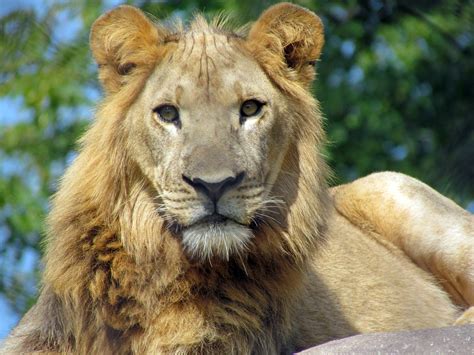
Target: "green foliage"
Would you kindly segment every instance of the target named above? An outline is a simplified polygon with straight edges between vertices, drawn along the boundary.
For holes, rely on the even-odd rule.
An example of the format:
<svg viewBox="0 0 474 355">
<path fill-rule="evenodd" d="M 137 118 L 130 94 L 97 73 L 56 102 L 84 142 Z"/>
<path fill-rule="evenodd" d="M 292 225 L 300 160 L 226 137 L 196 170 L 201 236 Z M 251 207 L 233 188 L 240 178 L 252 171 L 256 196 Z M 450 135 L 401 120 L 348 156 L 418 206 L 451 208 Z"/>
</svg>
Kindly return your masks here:
<svg viewBox="0 0 474 355">
<path fill-rule="evenodd" d="M 473 4 L 453 1 L 440 2 L 419 8 L 411 7 L 403 2 L 371 2 L 365 8 L 359 1 L 343 7 L 332 2 L 322 11 L 329 23 L 326 27 L 328 41 L 320 67 L 320 76 L 316 85 L 317 95 L 328 118 L 328 131 L 332 141 L 331 156 L 332 164 L 342 179 L 364 175 L 375 170 L 398 170 L 417 177 L 428 183 L 462 203 L 471 200 L 474 192 L 474 127 L 472 98 L 474 89 L 472 80 L 474 72 L 473 49 Z"/>
<path fill-rule="evenodd" d="M 449 0 L 432 2 L 384 1 L 353 1 L 305 0 L 298 3 L 314 10 L 323 18 L 326 28 L 326 43 L 321 61 L 317 63 L 318 77 L 314 88 L 325 114 L 330 143 L 326 149 L 328 158 L 336 173 L 336 182 L 342 182 L 379 170 L 397 170 L 418 177 L 463 204 L 474 200 L 474 81 L 474 32 L 474 4 L 470 1 Z M 55 190 L 58 178 L 74 155 L 74 143 L 93 115 L 92 107 L 98 99 L 100 90 L 95 78 L 96 70 L 88 50 L 88 29 L 95 18 L 105 10 L 100 1 L 70 1 L 49 2 L 39 12 L 24 9 L 8 13 L 0 19 L 0 106 L 5 109 L 0 114 L 0 293 L 7 297 L 18 312 L 23 312 L 34 300 L 39 265 L 35 255 L 39 255 L 49 197 Z M 158 18 L 188 18 L 199 9 L 212 16 L 223 10 L 232 12 L 243 23 L 253 19 L 274 1 L 187 0 L 154 2 L 140 1 L 134 3 Z"/>
</svg>

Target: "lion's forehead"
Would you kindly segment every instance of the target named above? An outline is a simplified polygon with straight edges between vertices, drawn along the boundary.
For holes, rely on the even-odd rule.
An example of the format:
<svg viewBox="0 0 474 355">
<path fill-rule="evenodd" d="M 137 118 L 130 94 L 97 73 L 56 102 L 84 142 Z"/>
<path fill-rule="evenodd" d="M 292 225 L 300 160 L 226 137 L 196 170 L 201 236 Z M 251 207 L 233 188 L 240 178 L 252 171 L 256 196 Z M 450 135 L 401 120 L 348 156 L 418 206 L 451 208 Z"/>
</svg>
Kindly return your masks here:
<svg viewBox="0 0 474 355">
<path fill-rule="evenodd" d="M 241 39 L 234 36 L 206 31 L 198 32 L 192 31 L 182 35 L 177 42 L 174 49 L 169 53 L 167 58 L 158 66 L 156 75 L 152 79 L 152 85 L 157 87 L 155 92 L 160 92 L 167 96 L 184 100 L 188 99 L 195 101 L 200 95 L 204 99 L 211 97 L 224 101 L 240 101 L 250 96 L 258 96 L 259 92 L 264 95 L 264 87 L 269 85 L 265 75 L 255 60 L 251 58 L 245 50 Z"/>
<path fill-rule="evenodd" d="M 241 52 L 241 47 L 238 45 L 239 39 L 230 35 L 211 32 L 209 31 L 191 31 L 183 34 L 178 42 L 177 51 L 177 59 L 185 62 L 189 60 L 197 60 L 203 64 L 206 60 L 211 66 L 215 64 L 234 65 L 238 60 L 235 56 Z M 216 63 L 217 60 L 221 63 Z"/>
</svg>

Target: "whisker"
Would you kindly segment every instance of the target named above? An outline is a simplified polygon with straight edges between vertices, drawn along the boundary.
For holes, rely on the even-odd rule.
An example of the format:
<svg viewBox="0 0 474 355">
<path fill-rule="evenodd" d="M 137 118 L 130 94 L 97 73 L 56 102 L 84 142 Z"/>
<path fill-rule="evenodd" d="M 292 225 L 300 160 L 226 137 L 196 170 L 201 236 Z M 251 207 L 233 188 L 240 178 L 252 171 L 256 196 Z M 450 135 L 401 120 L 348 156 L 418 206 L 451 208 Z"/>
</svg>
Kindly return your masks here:
<svg viewBox="0 0 474 355">
<path fill-rule="evenodd" d="M 258 210 L 255 214 L 256 217 L 260 218 L 260 221 L 264 222 L 262 223 L 267 223 L 268 221 L 269 220 L 274 222 L 280 226 L 282 226 L 280 221 L 279 221 L 274 217 L 267 214 L 263 213 L 259 211 Z"/>
</svg>

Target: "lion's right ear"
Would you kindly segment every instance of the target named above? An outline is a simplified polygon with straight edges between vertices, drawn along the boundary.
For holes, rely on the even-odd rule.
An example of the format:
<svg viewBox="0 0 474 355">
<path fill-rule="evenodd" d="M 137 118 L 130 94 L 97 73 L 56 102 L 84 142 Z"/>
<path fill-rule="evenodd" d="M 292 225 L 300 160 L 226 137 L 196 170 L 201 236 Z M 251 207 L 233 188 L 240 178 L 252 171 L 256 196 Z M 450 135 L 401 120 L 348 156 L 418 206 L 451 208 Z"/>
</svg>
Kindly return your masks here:
<svg viewBox="0 0 474 355">
<path fill-rule="evenodd" d="M 90 35 L 90 44 L 93 56 L 99 66 L 99 78 L 107 93 L 117 92 L 123 84 L 127 82 L 127 76 L 146 70 L 153 66 L 160 57 L 160 50 L 159 45 L 165 36 L 161 30 L 154 24 L 138 9 L 127 5 L 123 5 L 108 12 L 97 19 L 93 24 Z"/>
</svg>

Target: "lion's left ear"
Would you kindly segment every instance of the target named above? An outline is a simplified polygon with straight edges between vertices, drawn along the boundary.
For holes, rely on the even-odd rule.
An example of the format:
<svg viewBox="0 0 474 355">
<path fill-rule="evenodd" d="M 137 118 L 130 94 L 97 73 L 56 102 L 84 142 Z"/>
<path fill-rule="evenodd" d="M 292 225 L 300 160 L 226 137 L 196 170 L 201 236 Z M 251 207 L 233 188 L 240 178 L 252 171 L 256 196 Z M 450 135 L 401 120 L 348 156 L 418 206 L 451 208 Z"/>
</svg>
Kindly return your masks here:
<svg viewBox="0 0 474 355">
<path fill-rule="evenodd" d="M 107 93 L 117 92 L 127 81 L 127 76 L 131 74 L 145 70 L 155 64 L 160 55 L 160 44 L 163 40 L 164 35 L 157 26 L 153 23 L 138 9 L 131 6 L 124 5 L 116 8 L 99 17 L 92 26 L 90 37 L 90 44 L 93 56 L 99 66 L 99 78 Z"/>
<path fill-rule="evenodd" d="M 316 14 L 302 7 L 288 3 L 282 3 L 271 7 L 265 11 L 251 28 L 248 39 L 249 45 L 257 59 L 268 70 L 273 71 L 278 70 L 283 74 L 301 82 L 306 85 L 310 83 L 314 76 L 314 63 L 319 58 L 324 41 L 324 34 L 322 21 Z"/>
</svg>

